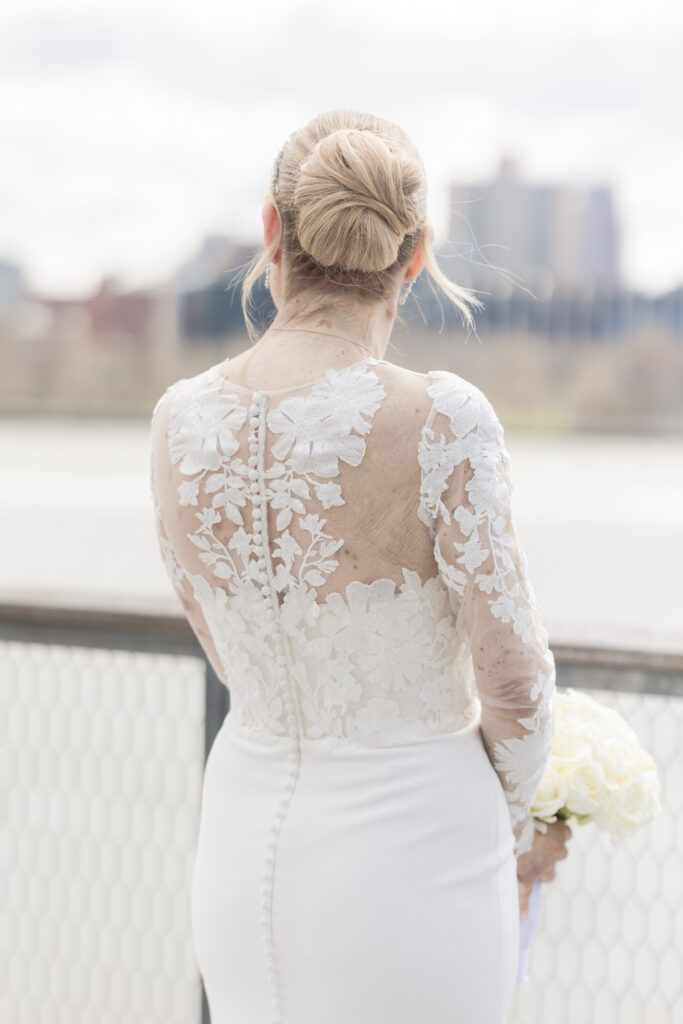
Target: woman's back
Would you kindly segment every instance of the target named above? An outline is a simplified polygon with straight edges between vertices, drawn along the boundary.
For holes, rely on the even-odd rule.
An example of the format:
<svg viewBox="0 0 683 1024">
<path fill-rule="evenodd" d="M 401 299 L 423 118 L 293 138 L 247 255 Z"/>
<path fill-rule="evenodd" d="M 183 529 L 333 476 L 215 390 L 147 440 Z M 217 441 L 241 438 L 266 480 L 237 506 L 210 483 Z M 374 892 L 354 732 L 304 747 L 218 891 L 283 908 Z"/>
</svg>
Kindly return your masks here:
<svg viewBox="0 0 683 1024">
<path fill-rule="evenodd" d="M 529 805 L 552 738 L 553 661 L 535 608 L 511 520 L 508 464 L 500 424 L 483 393 L 453 373 L 416 374 L 369 357 L 303 385 L 263 393 L 231 380 L 229 361 L 170 387 L 155 407 L 152 431 L 152 483 L 162 555 L 194 629 L 231 694 L 231 708 L 207 762 L 201 829 L 193 882 L 193 918 L 197 953 L 216 1024 L 234 1019 L 266 1022 L 269 995 L 275 1020 L 345 1022 L 441 1020 L 468 1007 L 468 1022 L 501 1020 L 515 981 L 518 927 L 514 851 L 529 845 Z M 334 976 L 348 996 L 335 1015 L 323 1002 Z M 428 957 L 429 968 L 409 978 L 417 955 Z M 362 934 L 370 960 L 352 952 Z M 492 971 L 504 982 L 491 988 Z M 400 933 L 409 921 L 412 938 Z"/>
<path fill-rule="evenodd" d="M 495 493 L 508 482 L 501 427 L 481 391 L 451 372 L 420 374 L 368 357 L 307 384 L 264 392 L 233 381 L 229 361 L 171 387 L 155 409 L 154 461 L 159 524 L 170 574 L 187 580 L 198 608 L 193 625 L 201 627 L 200 610 L 216 650 L 219 676 L 230 689 L 234 727 L 267 738 L 286 729 L 282 700 L 291 680 L 279 683 L 274 661 L 276 636 L 285 636 L 296 680 L 301 734 L 385 745 L 399 739 L 455 730 L 472 721 L 478 710 L 471 660 L 471 636 L 457 630 L 459 611 L 485 611 L 489 662 L 502 651 L 492 647 L 492 627 L 523 656 L 546 670 L 552 664 L 541 625 L 533 622 L 522 554 L 515 550 L 508 495 Z M 487 584 L 465 588 L 466 577 L 486 560 L 490 561 Z M 512 683 L 482 664 L 484 690 Z M 444 497 L 455 514 L 447 524 L 438 508 Z M 514 632 L 526 618 L 526 640 Z M 461 517 L 479 518 L 470 527 Z"/>
<path fill-rule="evenodd" d="M 532 845 L 530 805 L 553 744 L 554 666 L 512 522 L 510 469 L 501 424 L 482 392 L 450 372 L 413 373 L 382 360 L 397 310 L 423 266 L 463 312 L 475 298 L 446 279 L 431 254 L 423 167 L 414 146 L 399 128 L 368 115 L 339 111 L 319 116 L 289 139 L 277 158 L 263 217 L 265 247 L 243 281 L 243 310 L 262 270 L 279 315 L 250 351 L 171 386 L 155 406 L 152 431 L 152 491 L 162 555 L 192 627 L 231 695 L 230 709 L 207 758 L 191 895 L 195 948 L 214 1024 L 333 1024 L 502 1023 L 510 1002 L 517 970 L 519 920 L 515 855 Z M 279 331 L 291 334 L 285 350 L 277 344 Z M 305 353 L 317 369 L 304 373 Z"/>
</svg>

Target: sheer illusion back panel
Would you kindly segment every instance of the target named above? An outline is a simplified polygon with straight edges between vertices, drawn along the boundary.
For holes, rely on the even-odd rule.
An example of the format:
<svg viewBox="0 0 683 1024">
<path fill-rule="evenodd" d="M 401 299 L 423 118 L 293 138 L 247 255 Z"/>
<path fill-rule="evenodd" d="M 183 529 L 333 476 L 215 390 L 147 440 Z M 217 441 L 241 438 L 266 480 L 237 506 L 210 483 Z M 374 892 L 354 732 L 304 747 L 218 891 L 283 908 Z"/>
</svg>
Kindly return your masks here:
<svg viewBox="0 0 683 1024">
<path fill-rule="evenodd" d="M 187 572 L 200 575 L 230 591 L 230 583 L 246 577 L 258 581 L 250 540 L 256 527 L 248 491 L 252 471 L 249 455 L 261 456 L 267 504 L 266 527 L 269 554 L 280 604 L 288 590 L 299 586 L 314 591 L 318 603 L 334 593 L 343 593 L 352 581 L 392 580 L 398 588 L 404 581 L 403 567 L 418 573 L 423 580 L 437 575 L 429 533 L 417 517 L 420 488 L 420 467 L 416 456 L 422 427 L 430 405 L 423 378 L 406 372 L 400 386 L 383 367 L 367 373 L 362 366 L 319 383 L 267 394 L 257 442 L 250 447 L 250 408 L 253 393 L 216 373 L 212 388 L 192 396 L 182 388 L 182 405 L 158 410 L 160 434 L 168 429 L 168 457 L 156 463 L 158 501 L 163 509 L 173 509 L 170 521 L 164 516 L 164 525 L 177 560 Z"/>
<path fill-rule="evenodd" d="M 155 406 L 152 430 L 152 493 L 162 557 L 191 624 L 230 692 L 235 729 L 267 739 L 286 732 L 277 666 L 294 686 L 299 727 L 305 735 L 338 741 L 382 745 L 466 728 L 481 713 L 481 732 L 508 802 L 518 853 L 530 846 L 533 826 L 528 810 L 552 745 L 554 667 L 512 518 L 510 466 L 500 423 L 484 394 L 459 376 L 441 370 L 419 375 L 370 358 L 304 386 L 268 393 L 252 391 L 226 379 L 229 362 L 171 386 Z M 277 664 L 271 636 L 276 624 L 288 643 Z"/>
</svg>

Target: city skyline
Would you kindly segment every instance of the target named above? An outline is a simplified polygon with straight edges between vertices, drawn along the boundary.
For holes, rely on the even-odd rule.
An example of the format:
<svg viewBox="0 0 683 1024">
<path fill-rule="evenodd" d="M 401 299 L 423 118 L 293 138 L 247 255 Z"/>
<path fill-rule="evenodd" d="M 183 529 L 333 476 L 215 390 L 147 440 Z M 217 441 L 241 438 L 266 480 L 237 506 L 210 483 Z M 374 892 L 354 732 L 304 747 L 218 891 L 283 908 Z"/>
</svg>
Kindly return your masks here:
<svg viewBox="0 0 683 1024">
<path fill-rule="evenodd" d="M 380 1 L 372 11 L 351 0 L 342 19 L 308 3 L 281 2 L 233 12 L 210 2 L 173 12 L 156 0 L 124 1 L 114 10 L 97 10 L 82 0 L 65 0 L 58 12 L 45 2 L 8 0 L 0 14 L 0 63 L 4 88 L 0 95 L 0 132 L 4 153 L 1 179 L 0 258 L 21 264 L 31 287 L 57 296 L 87 293 L 105 276 L 115 276 L 130 288 L 149 286 L 171 274 L 209 233 L 228 234 L 253 245 L 260 243 L 260 211 L 272 161 L 288 133 L 323 110 L 341 106 L 373 111 L 402 125 L 418 146 L 428 171 L 430 217 L 438 246 L 448 239 L 450 185 L 491 179 L 503 154 L 514 157 L 528 183 L 612 189 L 622 233 L 624 285 L 658 294 L 683 283 L 683 264 L 678 239 L 683 231 L 683 201 L 678 184 L 683 157 L 678 108 L 683 14 L 655 0 L 644 10 L 607 3 L 596 8 L 583 1 L 545 21 L 544 6 L 525 0 L 512 10 L 493 0 L 449 18 L 440 3 L 426 2 L 417 17 Z M 497 238 L 476 238 L 493 264 L 506 262 Z"/>
</svg>

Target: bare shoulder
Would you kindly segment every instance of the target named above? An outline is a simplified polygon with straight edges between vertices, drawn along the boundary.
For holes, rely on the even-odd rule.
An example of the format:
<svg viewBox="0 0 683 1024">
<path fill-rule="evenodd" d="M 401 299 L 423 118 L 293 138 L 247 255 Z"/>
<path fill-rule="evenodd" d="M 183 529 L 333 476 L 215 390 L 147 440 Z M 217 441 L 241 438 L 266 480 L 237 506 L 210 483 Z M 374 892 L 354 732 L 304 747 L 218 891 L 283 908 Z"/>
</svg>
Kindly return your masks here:
<svg viewBox="0 0 683 1024">
<path fill-rule="evenodd" d="M 401 405 L 407 410 L 413 406 L 416 412 L 427 411 L 430 404 L 430 399 L 428 393 L 431 378 L 429 374 L 412 370 L 392 362 L 382 361 L 380 365 L 376 368 L 381 381 L 386 389 L 388 398 Z"/>
<path fill-rule="evenodd" d="M 452 428 L 459 427 L 458 433 L 467 433 L 463 429 L 467 421 L 495 432 L 502 428 L 493 404 L 482 390 L 469 380 L 450 370 L 435 369 L 424 372 L 411 370 L 396 364 L 384 362 L 383 367 L 385 373 L 384 380 L 391 385 L 390 390 L 395 399 L 395 403 L 409 420 L 415 418 L 425 425 L 441 414 L 449 418 Z"/>
</svg>

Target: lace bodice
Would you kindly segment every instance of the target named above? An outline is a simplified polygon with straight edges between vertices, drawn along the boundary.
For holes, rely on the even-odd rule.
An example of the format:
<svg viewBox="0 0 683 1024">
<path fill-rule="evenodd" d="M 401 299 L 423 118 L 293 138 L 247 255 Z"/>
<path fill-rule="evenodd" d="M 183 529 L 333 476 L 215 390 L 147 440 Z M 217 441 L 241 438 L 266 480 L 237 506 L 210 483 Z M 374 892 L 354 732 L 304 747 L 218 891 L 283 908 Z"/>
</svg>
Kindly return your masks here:
<svg viewBox="0 0 683 1024">
<path fill-rule="evenodd" d="M 552 746 L 555 669 L 511 515 L 511 474 L 501 424 L 482 391 L 450 371 L 414 372 L 368 357 L 306 385 L 259 393 L 229 380 L 229 360 L 170 386 L 155 405 L 151 428 L 151 490 L 162 557 L 189 621 L 223 683 L 231 690 L 231 728 L 267 743 L 289 733 L 329 744 L 387 746 L 462 729 L 478 717 L 486 749 L 506 794 L 518 853 L 530 847 L 534 829 L 528 810 Z"/>
</svg>

